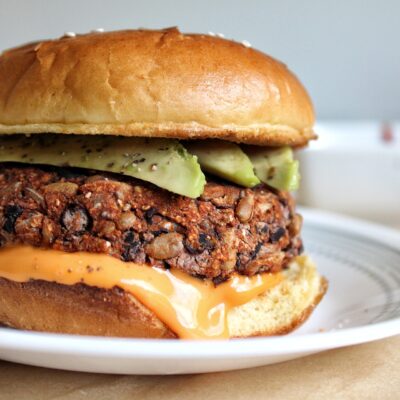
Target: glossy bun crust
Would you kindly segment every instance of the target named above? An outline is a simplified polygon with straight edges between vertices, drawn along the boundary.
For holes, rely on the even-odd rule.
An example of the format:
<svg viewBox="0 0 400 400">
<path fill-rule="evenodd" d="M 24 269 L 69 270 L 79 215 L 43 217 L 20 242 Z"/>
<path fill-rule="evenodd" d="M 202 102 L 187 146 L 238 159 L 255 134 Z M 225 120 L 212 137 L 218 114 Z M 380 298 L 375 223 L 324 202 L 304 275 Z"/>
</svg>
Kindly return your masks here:
<svg viewBox="0 0 400 400">
<path fill-rule="evenodd" d="M 153 137 L 190 138 L 218 138 L 237 142 L 261 145 L 305 145 L 313 136 L 314 111 L 309 96 L 301 84 L 285 65 L 266 55 L 239 43 L 206 35 L 183 34 L 175 28 L 156 31 L 144 30 L 132 30 L 104 33 L 94 33 L 33 43 L 6 51 L 0 57 L 0 133 L 35 133 L 48 132 L 64 134 L 104 134 Z"/>
<path fill-rule="evenodd" d="M 15 328 L 60 333 L 80 334 L 102 336 L 158 338 L 176 338 L 175 334 L 151 311 L 140 303 L 135 297 L 120 289 L 106 290 L 79 284 L 70 286 L 49 282 L 36 280 L 24 283 L 14 282 L 0 278 L 0 323 Z M 266 293 L 241 306 L 232 309 L 228 315 L 230 337 L 268 336 L 288 333 L 305 321 L 322 298 L 327 288 L 327 281 L 318 274 L 314 265 L 306 256 L 300 256 L 288 269 L 282 282 Z"/>
</svg>

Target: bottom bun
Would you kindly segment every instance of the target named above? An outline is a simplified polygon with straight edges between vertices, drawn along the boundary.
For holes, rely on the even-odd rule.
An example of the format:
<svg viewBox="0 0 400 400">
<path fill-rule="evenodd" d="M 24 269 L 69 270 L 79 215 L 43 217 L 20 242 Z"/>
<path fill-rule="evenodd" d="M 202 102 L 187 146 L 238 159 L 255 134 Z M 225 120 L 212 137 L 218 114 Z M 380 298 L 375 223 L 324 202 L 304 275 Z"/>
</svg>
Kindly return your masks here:
<svg viewBox="0 0 400 400">
<path fill-rule="evenodd" d="M 0 278 L 0 323 L 14 328 L 48 332 L 106 336 L 160 338 L 176 338 L 176 335 L 147 308 L 140 303 L 135 297 L 119 288 L 108 290 L 78 284 L 70 286 L 38 280 L 20 283 Z M 315 266 L 307 256 L 301 256 L 296 259 L 284 273 L 283 281 L 270 290 L 247 303 L 231 310 L 228 314 L 228 321 L 230 337 L 268 336 L 288 333 L 305 321 L 326 292 L 327 286 L 326 280 L 318 274 Z"/>
<path fill-rule="evenodd" d="M 308 256 L 299 256 L 289 267 L 284 273 L 285 277 L 282 282 L 264 294 L 239 307 L 232 309 L 228 315 L 230 337 L 268 336 L 285 334 L 292 331 L 302 324 L 309 316 L 325 294 L 328 286 L 327 280 L 319 275 L 315 265 Z"/>
</svg>

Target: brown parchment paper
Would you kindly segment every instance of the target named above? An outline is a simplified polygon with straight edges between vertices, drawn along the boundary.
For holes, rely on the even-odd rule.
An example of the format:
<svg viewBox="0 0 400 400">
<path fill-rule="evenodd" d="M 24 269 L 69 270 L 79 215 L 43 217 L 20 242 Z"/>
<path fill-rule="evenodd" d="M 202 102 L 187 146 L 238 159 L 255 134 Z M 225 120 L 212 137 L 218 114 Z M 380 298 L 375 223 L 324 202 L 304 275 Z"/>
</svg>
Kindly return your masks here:
<svg viewBox="0 0 400 400">
<path fill-rule="evenodd" d="M 400 336 L 367 344 L 334 350 L 279 364 L 238 371 L 198 375 L 162 376 L 128 376 L 79 373 L 45 369 L 14 364 L 0 361 L 0 400 L 11 400 L 84 399 L 116 399 L 120 400 L 131 399 L 149 400 L 158 399 L 222 400 L 227 399 L 257 400 L 262 399 L 270 400 L 279 399 L 291 400 L 310 399 L 369 399 L 373 400 L 400 399 Z"/>
</svg>

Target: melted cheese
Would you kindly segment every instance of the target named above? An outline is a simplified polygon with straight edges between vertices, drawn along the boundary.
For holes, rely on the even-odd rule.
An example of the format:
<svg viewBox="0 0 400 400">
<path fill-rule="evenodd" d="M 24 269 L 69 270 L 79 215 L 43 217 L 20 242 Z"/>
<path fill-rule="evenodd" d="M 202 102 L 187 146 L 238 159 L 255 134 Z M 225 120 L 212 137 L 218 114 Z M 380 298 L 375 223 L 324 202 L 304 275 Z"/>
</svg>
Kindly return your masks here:
<svg viewBox="0 0 400 400">
<path fill-rule="evenodd" d="M 32 279 L 49 281 L 67 285 L 82 283 L 100 288 L 109 289 L 117 286 L 132 294 L 181 338 L 193 339 L 202 338 L 229 338 L 227 315 L 230 309 L 248 302 L 277 284 L 282 280 L 281 274 L 260 274 L 253 277 L 236 276 L 216 287 L 211 282 L 198 279 L 178 270 L 173 271 L 121 261 L 109 255 L 78 252 L 72 253 L 34 248 L 27 246 L 19 246 L 0 250 L 0 277 L 19 282 L 25 282 Z"/>
</svg>

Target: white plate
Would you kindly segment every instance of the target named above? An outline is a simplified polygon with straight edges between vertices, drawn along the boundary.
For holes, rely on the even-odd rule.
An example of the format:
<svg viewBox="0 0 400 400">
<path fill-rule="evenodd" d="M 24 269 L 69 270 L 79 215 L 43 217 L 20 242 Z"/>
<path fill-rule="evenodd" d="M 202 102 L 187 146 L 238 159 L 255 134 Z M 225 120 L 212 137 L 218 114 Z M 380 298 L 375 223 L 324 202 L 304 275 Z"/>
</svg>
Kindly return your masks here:
<svg viewBox="0 0 400 400">
<path fill-rule="evenodd" d="M 307 251 L 315 259 L 322 274 L 328 278 L 330 285 L 328 293 L 311 317 L 303 327 L 291 335 L 279 337 L 243 339 L 228 341 L 202 341 L 149 340 L 85 337 L 25 332 L 0 327 L 0 359 L 39 366 L 79 371 L 126 374 L 166 374 L 211 372 L 260 366 L 292 359 L 325 350 L 384 338 L 400 333 L 400 232 L 369 223 L 312 210 L 302 210 L 306 222 L 303 233 Z"/>
</svg>

